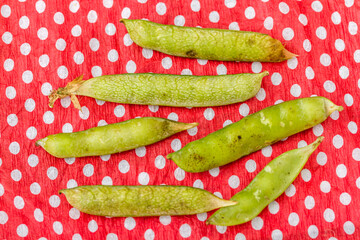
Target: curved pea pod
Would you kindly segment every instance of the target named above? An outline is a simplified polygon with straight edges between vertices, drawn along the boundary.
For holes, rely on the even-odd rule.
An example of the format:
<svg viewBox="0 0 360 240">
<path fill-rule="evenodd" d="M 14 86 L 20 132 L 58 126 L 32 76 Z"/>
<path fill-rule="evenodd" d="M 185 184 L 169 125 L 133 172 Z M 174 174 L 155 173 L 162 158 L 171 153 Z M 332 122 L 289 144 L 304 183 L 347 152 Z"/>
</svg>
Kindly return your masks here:
<svg viewBox="0 0 360 240">
<path fill-rule="evenodd" d="M 213 210 L 221 207 L 234 205 L 236 202 L 221 199 L 207 191 L 197 188 L 182 186 L 168 186 L 164 185 L 156 186 L 104 186 L 96 185 L 94 186 L 82 186 L 70 189 L 63 189 L 58 192 L 65 194 L 70 205 L 85 213 L 94 215 L 116 217 L 138 217 L 151 216 L 174 215 L 188 215 L 201 213 Z"/>
<path fill-rule="evenodd" d="M 214 60 L 229 61 L 241 61 L 252 62 L 256 61 L 265 62 L 279 62 L 298 56 L 290 52 L 285 49 L 281 42 L 273 38 L 268 35 L 255 32 L 203 28 L 187 27 L 160 24 L 144 20 L 135 20 L 123 19 L 119 21 L 125 24 L 131 38 L 136 44 L 144 48 L 153 49 L 171 55 L 183 57 Z"/>
<path fill-rule="evenodd" d="M 59 98 L 70 96 L 73 103 L 76 108 L 81 109 L 78 101 L 75 95 L 87 96 L 106 101 L 121 103 L 148 105 L 156 105 L 180 107 L 198 107 L 226 105 L 244 101 L 255 96 L 261 86 L 262 78 L 270 73 L 265 71 L 257 74 L 246 73 L 242 74 L 211 76 L 198 76 L 178 75 L 158 74 L 146 73 L 109 75 L 97 77 L 84 81 L 82 80 L 82 76 L 67 84 L 66 88 L 60 88 L 52 92 L 49 97 L 49 106 L 53 107 L 54 102 Z"/>
<path fill-rule="evenodd" d="M 56 157 L 61 158 L 91 156 L 97 156 L 111 154 L 125 151 L 157 142 L 181 131 L 192 128 L 198 125 L 198 123 L 183 123 L 161 118 L 149 117 L 145 117 L 141 118 L 137 118 L 126 121 L 88 129 L 83 131 L 71 133 L 62 133 L 51 135 L 37 141 L 36 144 L 44 148 L 47 152 Z"/>
<path fill-rule="evenodd" d="M 311 144 L 305 147 L 289 151 L 284 153 L 273 160 L 261 171 L 256 176 L 247 187 L 233 196 L 231 200 L 239 202 L 236 205 L 222 208 L 215 212 L 205 223 L 210 224 L 224 226 L 229 226 L 241 224 L 249 221 L 256 217 L 266 206 L 280 196 L 296 178 L 306 163 L 311 155 L 322 141 L 324 137 L 320 137 Z"/>
<path fill-rule="evenodd" d="M 333 112 L 337 110 L 341 111 L 344 108 L 337 106 L 328 99 L 323 97 L 312 97 L 310 98 L 303 98 L 285 102 L 272 106 L 266 108 L 248 116 L 235 123 L 231 124 L 224 128 L 212 133 L 201 139 L 191 142 L 177 152 L 168 154 L 167 158 L 174 161 L 179 167 L 188 172 L 201 172 L 230 163 L 240 158 L 292 135 L 310 128 L 324 121 Z"/>
</svg>

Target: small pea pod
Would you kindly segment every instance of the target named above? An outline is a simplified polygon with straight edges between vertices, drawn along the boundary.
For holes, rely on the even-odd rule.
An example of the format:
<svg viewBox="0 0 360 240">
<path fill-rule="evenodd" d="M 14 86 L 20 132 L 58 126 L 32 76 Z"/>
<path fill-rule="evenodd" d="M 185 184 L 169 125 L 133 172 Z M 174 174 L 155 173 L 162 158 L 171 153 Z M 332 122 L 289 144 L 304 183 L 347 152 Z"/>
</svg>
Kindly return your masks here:
<svg viewBox="0 0 360 240">
<path fill-rule="evenodd" d="M 101 100 L 120 103 L 147 105 L 156 105 L 180 107 L 198 107 L 226 105 L 244 101 L 255 96 L 261 86 L 262 78 L 270 73 L 266 71 L 256 74 L 245 73 L 241 74 L 213 76 L 194 76 L 180 75 L 158 74 L 147 73 L 108 75 L 93 78 L 86 81 L 82 80 L 82 76 L 67 84 L 66 88 L 60 88 L 52 92 L 49 97 L 49 106 L 53 107 L 54 102 L 59 98 L 70 96 L 73 103 L 76 108 L 80 109 L 80 105 L 76 97 L 78 95 L 92 97 Z"/>
<path fill-rule="evenodd" d="M 221 207 L 234 205 L 236 202 L 221 199 L 207 191 L 197 188 L 182 186 L 169 186 L 165 185 L 155 186 L 104 186 L 97 185 L 93 186 L 82 186 L 69 189 L 60 190 L 66 197 L 70 205 L 85 213 L 94 215 L 114 217 L 138 217 L 151 216 L 174 215 L 188 215 L 201 213 L 213 210 Z"/>
<path fill-rule="evenodd" d="M 322 141 L 324 137 L 320 137 L 311 144 L 305 147 L 289 151 L 282 154 L 267 164 L 263 170 L 259 172 L 247 187 L 233 196 L 231 200 L 239 202 L 236 205 L 222 208 L 215 212 L 205 223 L 210 224 L 224 226 L 229 226 L 241 224 L 249 221 L 256 217 L 266 206 L 280 196 L 296 178 L 304 166 L 311 155 Z"/>
<path fill-rule="evenodd" d="M 248 116 L 235 123 L 231 124 L 224 128 L 212 133 L 201 139 L 189 143 L 184 147 L 176 152 L 168 154 L 167 158 L 174 161 L 179 167 L 188 172 L 201 172 L 230 163 L 240 158 L 292 135 L 310 128 L 324 121 L 333 112 L 337 110 L 341 111 L 344 108 L 337 106 L 328 99 L 323 97 L 312 97 L 310 98 L 303 98 L 285 102 L 272 106 L 266 108 Z"/>
<path fill-rule="evenodd" d="M 181 131 L 192 128 L 198 125 L 198 123 L 183 123 L 161 118 L 149 117 L 145 117 L 141 118 L 137 118 L 126 121 L 88 129 L 83 131 L 71 133 L 62 133 L 51 135 L 37 141 L 36 144 L 41 146 L 50 154 L 59 158 L 93 156 L 106 155 L 125 151 L 157 142 Z"/>
<path fill-rule="evenodd" d="M 252 62 L 256 61 L 265 62 L 279 62 L 298 56 L 285 49 L 281 42 L 273 38 L 268 35 L 255 32 L 203 28 L 187 27 L 160 24 L 144 20 L 137 20 L 123 19 L 119 21 L 124 23 L 132 40 L 138 45 L 144 48 L 153 49 L 171 55 L 183 57 L 227 61 L 241 61 Z"/>
</svg>

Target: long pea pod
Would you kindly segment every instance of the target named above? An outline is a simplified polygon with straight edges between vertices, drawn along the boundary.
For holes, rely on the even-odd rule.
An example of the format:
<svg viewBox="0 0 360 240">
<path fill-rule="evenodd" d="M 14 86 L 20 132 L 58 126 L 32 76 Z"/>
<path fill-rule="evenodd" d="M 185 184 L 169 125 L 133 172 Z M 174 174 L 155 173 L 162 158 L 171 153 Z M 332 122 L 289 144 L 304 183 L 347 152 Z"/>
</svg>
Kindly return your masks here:
<svg viewBox="0 0 360 240">
<path fill-rule="evenodd" d="M 44 148 L 50 154 L 59 158 L 92 156 L 97 156 L 111 154 L 125 151 L 142 146 L 149 145 L 164 139 L 178 132 L 192 128 L 198 125 L 198 123 L 183 123 L 161 118 L 149 117 L 144 117 L 142 118 L 137 118 L 126 121 L 88 129 L 83 131 L 71 133 L 62 133 L 51 135 L 37 141 L 36 144 Z"/>
<path fill-rule="evenodd" d="M 221 207 L 234 205 L 236 202 L 221 199 L 205 190 L 197 188 L 182 186 L 169 186 L 165 185 L 155 186 L 102 186 L 96 185 L 94 186 L 82 186 L 69 189 L 63 189 L 58 192 L 65 194 L 70 205 L 85 213 L 94 215 L 114 217 L 138 217 L 151 216 L 174 215 L 188 215 L 201 213 L 213 210 Z"/>
<path fill-rule="evenodd" d="M 201 172 L 230 163 L 240 158 L 292 135 L 310 128 L 324 121 L 333 112 L 337 110 L 341 111 L 343 108 L 332 103 L 329 99 L 322 97 L 310 97 L 285 102 L 272 106 L 266 108 L 248 116 L 235 123 L 231 124 L 224 128 L 214 132 L 201 139 L 189 143 L 181 149 L 175 152 L 168 154 L 167 158 L 174 161 L 179 167 L 188 172 Z"/>
<path fill-rule="evenodd" d="M 244 101 L 254 97 L 261 87 L 262 78 L 270 73 L 266 71 L 256 74 L 249 73 L 228 75 L 212 76 L 198 76 L 159 74 L 145 73 L 108 75 L 92 78 L 86 81 L 82 80 L 82 76 L 68 83 L 66 87 L 57 89 L 50 94 L 49 99 L 49 106 L 53 107 L 54 102 L 58 99 L 70 96 L 73 103 L 76 108 L 81 109 L 78 101 L 76 95 L 86 96 L 106 101 L 121 103 L 147 105 L 175 106 L 176 107 L 198 107 L 226 105 Z"/>
<path fill-rule="evenodd" d="M 208 224 L 224 226 L 229 226 L 241 224 L 249 221 L 256 217 L 266 206 L 280 196 L 296 178 L 304 166 L 311 155 L 322 141 L 324 137 L 320 137 L 311 144 L 302 148 L 292 150 L 284 153 L 279 156 L 266 165 L 262 171 L 260 171 L 247 187 L 233 196 L 230 200 L 237 201 L 238 203 L 232 206 L 222 208 L 215 212 L 206 222 Z"/>
<path fill-rule="evenodd" d="M 171 55 L 190 58 L 195 58 L 212 60 L 231 61 L 241 61 L 252 62 L 256 61 L 265 62 L 279 62 L 298 56 L 286 50 L 279 40 L 274 39 L 268 35 L 255 32 L 227 30 L 223 29 L 198 28 L 192 27 L 185 27 L 170 25 L 165 25 L 144 20 L 137 20 L 123 19 L 119 21 L 124 23 L 127 30 L 132 40 L 138 45 L 144 48 L 153 49 Z"/>
</svg>

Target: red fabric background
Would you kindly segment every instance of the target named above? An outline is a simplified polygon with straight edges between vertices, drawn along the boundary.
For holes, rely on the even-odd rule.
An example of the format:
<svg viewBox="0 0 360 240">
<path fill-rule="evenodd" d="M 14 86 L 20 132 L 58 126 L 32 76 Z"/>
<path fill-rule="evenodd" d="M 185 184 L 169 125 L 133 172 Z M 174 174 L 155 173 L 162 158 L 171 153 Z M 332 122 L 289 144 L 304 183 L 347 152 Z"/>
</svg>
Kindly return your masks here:
<svg viewBox="0 0 360 240">
<path fill-rule="evenodd" d="M 360 157 L 359 130 L 360 73 L 359 69 L 360 55 L 359 38 L 360 2 L 355 0 L 337 1 L 242 1 L 238 0 L 212 1 L 178 1 L 162 0 L 163 4 L 152 0 L 112 1 L 68 1 L 2 0 L 0 20 L 0 102 L 1 106 L 0 117 L 0 239 L 7 239 L 101 239 L 180 239 L 184 237 L 191 239 L 355 239 L 359 238 L 360 175 L 359 166 Z M 86 215 L 71 208 L 64 197 L 56 193 L 62 188 L 93 184 L 135 185 L 140 184 L 170 184 L 202 187 L 227 199 L 245 187 L 258 172 L 272 159 L 281 153 L 313 141 L 320 134 L 326 138 L 310 158 L 303 171 L 288 191 L 276 200 L 279 210 L 273 204 L 251 222 L 233 227 L 206 226 L 204 221 L 211 213 L 184 217 L 109 218 Z M 97 101 L 91 98 L 79 97 L 85 115 L 69 105 L 69 99 L 57 102 L 52 110 L 48 106 L 48 91 L 62 86 L 81 74 L 87 79 L 93 76 L 131 72 L 148 72 L 178 74 L 190 72 L 195 75 L 253 72 L 268 70 L 270 75 L 264 78 L 261 92 L 254 98 L 246 102 L 222 107 L 188 109 L 184 108 L 138 106 Z M 192 174 L 181 172 L 173 162 L 163 159 L 167 154 L 191 141 L 201 138 L 227 124 L 279 101 L 312 96 L 325 96 L 346 109 L 339 114 L 335 113 L 322 124 L 248 156 L 239 161 L 209 172 Z M 129 40 L 125 27 L 117 21 L 123 17 L 134 19 L 145 18 L 159 23 L 220 28 L 235 28 L 266 33 L 283 42 L 289 50 L 298 54 L 298 58 L 279 63 L 248 63 L 205 61 L 168 56 L 162 53 L 145 51 Z M 183 132 L 161 142 L 138 150 L 104 157 L 90 157 L 64 160 L 53 157 L 34 145 L 36 140 L 55 133 L 82 130 L 99 125 L 127 120 L 139 116 L 153 116 L 200 123 L 196 131 Z M 81 27 L 81 35 L 76 34 L 76 25 Z M 112 32 L 110 22 L 117 29 Z"/>
</svg>

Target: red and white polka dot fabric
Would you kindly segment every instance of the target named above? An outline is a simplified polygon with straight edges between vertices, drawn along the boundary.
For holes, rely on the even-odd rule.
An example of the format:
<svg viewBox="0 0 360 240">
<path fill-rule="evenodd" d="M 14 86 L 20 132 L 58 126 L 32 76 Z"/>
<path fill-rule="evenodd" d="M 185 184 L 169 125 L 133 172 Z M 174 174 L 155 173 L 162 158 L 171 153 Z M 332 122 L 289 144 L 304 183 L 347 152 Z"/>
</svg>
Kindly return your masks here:
<svg viewBox="0 0 360 240">
<path fill-rule="evenodd" d="M 286 1 L 272 0 L 243 1 L 237 0 L 207 1 L 203 0 L 161 1 L 144 0 L 118 1 L 110 0 L 88 1 L 2 0 L 0 4 L 0 82 L 0 142 L 0 239 L 9 239 L 123 239 L 246 239 L 359 239 L 360 171 L 360 114 L 360 31 L 360 2 L 356 0 L 327 1 L 323 0 Z M 269 161 L 285 151 L 308 144 L 321 134 L 326 138 L 311 157 L 299 176 L 283 195 L 270 204 L 260 215 L 248 223 L 232 227 L 206 226 L 205 221 L 212 213 L 178 217 L 108 218 L 83 214 L 69 205 L 64 196 L 58 194 L 59 189 L 91 184 L 118 185 L 184 185 L 203 188 L 227 199 L 245 187 Z M 84 73 L 84 79 L 107 74 L 152 72 L 157 73 L 207 75 L 259 72 L 267 69 L 271 74 L 264 78 L 263 85 L 256 97 L 245 102 L 227 106 L 206 108 L 182 108 L 117 104 L 81 97 L 82 113 L 71 106 L 69 97 L 57 102 L 52 110 L 48 106 L 48 95 L 52 91 Z M 335 112 L 324 122 L 307 131 L 297 134 L 231 164 L 202 173 L 186 173 L 164 157 L 169 153 L 179 149 L 185 145 L 263 108 L 280 102 L 314 95 L 324 96 L 345 108 L 341 113 Z M 281 63 L 258 63 L 222 62 L 180 58 L 141 48 L 133 43 L 124 26 L 118 21 L 122 18 L 145 19 L 166 24 L 255 31 L 269 34 L 283 42 L 290 51 L 300 56 Z M 153 116 L 188 122 L 200 122 L 198 127 L 178 134 L 159 143 L 123 153 L 96 157 L 56 159 L 34 144 L 36 140 L 55 133 L 80 131 L 88 128 L 126 120 L 140 116 Z"/>
</svg>

